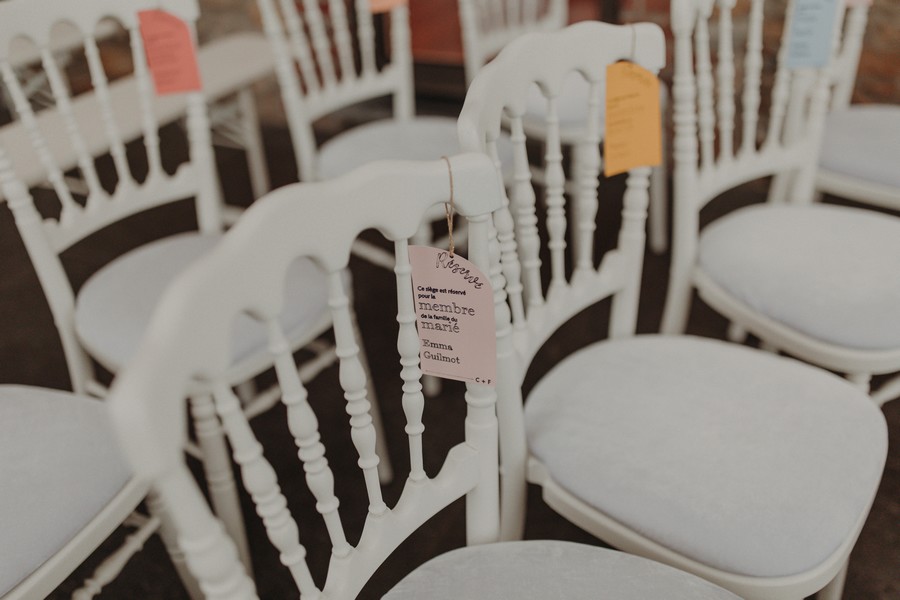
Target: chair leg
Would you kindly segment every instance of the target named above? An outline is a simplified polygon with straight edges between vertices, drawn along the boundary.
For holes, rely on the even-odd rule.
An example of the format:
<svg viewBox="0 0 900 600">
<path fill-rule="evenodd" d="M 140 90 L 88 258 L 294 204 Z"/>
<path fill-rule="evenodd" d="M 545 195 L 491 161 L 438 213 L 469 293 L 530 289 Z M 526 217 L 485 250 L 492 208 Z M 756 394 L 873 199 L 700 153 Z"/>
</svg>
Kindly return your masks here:
<svg viewBox="0 0 900 600">
<path fill-rule="evenodd" d="M 252 378 L 240 383 L 235 386 L 235 393 L 240 400 L 242 406 L 245 407 L 255 399 L 257 392 L 255 381 Z"/>
<path fill-rule="evenodd" d="M 253 573 L 243 517 L 233 474 L 231 461 L 222 427 L 217 417 L 213 400 L 209 393 L 189 398 L 191 415 L 193 419 L 205 475 L 214 512 L 222 521 L 228 534 L 235 542 L 240 557 L 248 573 Z"/>
<path fill-rule="evenodd" d="M 497 416 L 499 425 L 500 483 L 500 541 L 514 541 L 523 539 L 527 504 L 527 470 L 528 452 L 525 431 L 524 414 L 521 408 L 521 390 L 516 388 L 513 382 L 498 382 Z"/>
<path fill-rule="evenodd" d="M 793 178 L 791 173 L 784 173 L 774 177 L 770 185 L 768 195 L 767 202 L 774 204 L 785 204 L 790 201 L 789 192 Z"/>
<path fill-rule="evenodd" d="M 150 492 L 146 499 L 147 506 L 150 511 L 159 521 L 158 533 L 177 572 L 181 581 L 192 600 L 202 600 L 204 596 L 200 588 L 199 583 L 190 571 L 187 564 L 185 555 L 177 543 L 177 535 L 169 520 L 164 503 L 158 494 Z"/>
<path fill-rule="evenodd" d="M 128 535 L 122 545 L 100 563 L 89 578 L 85 580 L 84 585 L 72 593 L 72 600 L 90 600 L 100 593 L 104 587 L 115 579 L 133 556 L 142 549 L 146 541 L 157 529 L 160 521 L 155 517 L 147 517 L 134 513 L 131 518 L 137 529 Z"/>
<path fill-rule="evenodd" d="M 263 144 L 261 137 L 253 92 L 251 88 L 244 88 L 237 93 L 241 134 L 247 155 L 251 186 L 255 200 L 270 190 L 270 184 Z"/>
<path fill-rule="evenodd" d="M 816 595 L 817 600 L 841 600 L 846 579 L 849 563 L 849 556 L 834 578 L 821 590 Z"/>
<path fill-rule="evenodd" d="M 847 374 L 846 378 L 857 387 L 868 394 L 870 392 L 871 374 L 865 373 L 853 373 Z"/>
<path fill-rule="evenodd" d="M 745 343 L 748 334 L 746 329 L 740 325 L 734 322 L 730 322 L 727 331 L 727 339 L 732 342 L 737 343 Z"/>
<path fill-rule="evenodd" d="M 670 281 L 661 324 L 661 333 L 670 335 L 684 333 L 687 326 L 693 289 L 690 279 L 690 271 L 685 269 L 683 273 L 679 273 L 674 264 L 670 274 Z"/>
</svg>

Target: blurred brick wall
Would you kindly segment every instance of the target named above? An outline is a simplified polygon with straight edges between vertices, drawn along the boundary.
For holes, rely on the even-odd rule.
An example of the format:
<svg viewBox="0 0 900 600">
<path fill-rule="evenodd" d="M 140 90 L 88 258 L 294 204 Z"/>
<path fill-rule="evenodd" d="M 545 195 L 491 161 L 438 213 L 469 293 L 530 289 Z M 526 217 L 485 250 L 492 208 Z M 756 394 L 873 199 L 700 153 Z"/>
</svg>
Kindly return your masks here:
<svg viewBox="0 0 900 600">
<path fill-rule="evenodd" d="M 201 13 L 198 25 L 198 36 L 202 43 L 223 35 L 240 31 L 261 31 L 261 26 L 255 0 L 199 0 Z"/>
<path fill-rule="evenodd" d="M 863 54 L 861 58 L 854 97 L 854 101 L 865 102 L 888 102 L 900 104 L 900 0 L 876 0 L 870 11 Z"/>
<path fill-rule="evenodd" d="M 900 104 L 900 0 L 876 0 L 870 12 L 854 97 L 854 102 L 883 102 Z M 666 27 L 668 23 L 669 0 L 621 0 L 621 21 L 626 22 L 651 21 Z M 771 50 L 767 53 L 767 59 L 771 56 L 772 50 L 777 44 L 782 30 L 781 16 L 766 20 L 764 47 Z M 735 40 L 741 39 L 741 32 L 746 30 L 746 20 L 749 9 L 749 0 L 738 0 L 735 12 Z M 786 0 L 773 0 L 767 3 L 766 14 L 781 15 Z M 671 47 L 670 43 L 668 66 L 662 77 L 671 80 Z M 667 31 L 668 38 L 671 43 L 671 34 Z"/>
</svg>

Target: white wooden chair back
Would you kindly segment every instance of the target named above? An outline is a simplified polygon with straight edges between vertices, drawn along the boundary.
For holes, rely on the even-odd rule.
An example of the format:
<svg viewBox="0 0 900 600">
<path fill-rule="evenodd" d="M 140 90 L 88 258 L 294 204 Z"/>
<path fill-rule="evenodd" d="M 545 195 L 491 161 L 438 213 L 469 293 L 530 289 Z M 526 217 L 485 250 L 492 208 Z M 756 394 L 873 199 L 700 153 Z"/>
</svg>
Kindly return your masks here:
<svg viewBox="0 0 900 600">
<path fill-rule="evenodd" d="M 459 9 L 464 57 L 465 81 L 470 84 L 479 69 L 491 59 L 511 41 L 526 33 L 542 31 L 555 31 L 566 26 L 568 18 L 568 4 L 566 0 L 459 0 Z"/>
<path fill-rule="evenodd" d="M 783 31 L 776 55 L 774 74 L 764 73 L 763 43 L 765 14 L 766 0 L 751 0 L 742 62 L 735 54 L 733 15 L 736 0 L 672 0 L 671 23 L 674 36 L 674 178 L 672 254 L 668 295 L 661 328 L 664 333 L 682 332 L 686 321 L 690 284 L 699 241 L 701 209 L 724 192 L 755 179 L 773 176 L 769 194 L 770 201 L 804 203 L 813 201 L 816 167 L 827 113 L 834 56 L 821 69 L 787 67 L 795 0 L 789 0 L 784 7 Z M 844 5 L 837 1 L 832 48 L 836 47 Z M 772 85 L 768 104 L 762 101 L 763 82 L 771 77 Z M 711 41 L 717 39 L 717 65 L 713 71 Z M 736 75 L 742 70 L 744 75 L 738 90 Z M 736 97 L 739 92 L 741 111 L 736 110 Z M 711 22 L 717 29 L 711 34 Z"/>
<path fill-rule="evenodd" d="M 25 166 L 15 164 L 25 157 L 0 154 L 0 184 L 51 307 L 55 323 L 59 330 L 75 387 L 90 369 L 76 340 L 73 321 L 74 293 L 59 256 L 63 251 L 97 231 L 128 216 L 162 204 L 194 196 L 200 230 L 207 232 L 219 230 L 221 221 L 218 186 L 213 159 L 205 103 L 201 92 L 188 94 L 187 125 L 189 157 L 173 174 L 164 170 L 158 128 L 152 109 L 154 88 L 150 79 L 138 25 L 137 11 L 160 8 L 158 0 L 98 0 L 65 4 L 50 0 L 8 0 L 0 4 L 0 70 L 3 85 L 27 131 L 47 181 L 55 193 L 58 211 L 51 209 L 45 216 L 36 209 L 33 197 L 17 174 Z M 146 154 L 146 176 L 139 178 L 133 172 L 109 97 L 109 86 L 95 38 L 97 27 L 111 19 L 117 21 L 129 32 L 135 73 L 140 91 L 140 104 L 128 108 L 142 113 L 143 143 Z M 80 31 L 93 89 L 86 96 L 96 110 L 75 114 L 64 74 L 52 51 L 52 40 L 60 25 Z M 35 45 L 53 94 L 55 107 L 35 113 L 10 61 L 11 49 L 24 43 Z M 115 176 L 113 184 L 99 173 L 92 149 L 86 145 L 84 132 L 92 128 L 104 128 L 107 139 L 102 152 L 109 152 Z M 83 197 L 70 189 L 58 157 L 74 152 L 78 156 L 77 168 L 87 190 Z M 192 31 L 199 10 L 193 0 L 175 3 L 170 9 L 187 22 Z M 52 111 L 54 119 L 44 119 Z M 93 120 L 83 120 L 87 113 Z M 47 130 L 48 122 L 56 126 Z"/>
<path fill-rule="evenodd" d="M 833 84 L 831 102 L 831 110 L 845 108 L 850 104 L 855 86 L 856 76 L 862 50 L 870 5 L 865 2 L 847 6 L 839 49 L 833 65 L 832 80 Z"/>
<path fill-rule="evenodd" d="M 297 159 L 300 180 L 311 181 L 315 179 L 316 144 L 312 124 L 318 118 L 352 104 L 389 95 L 393 96 L 393 110 L 395 118 L 408 119 L 414 116 L 414 91 L 408 8 L 404 2 L 389 11 L 390 52 L 384 65 L 379 64 L 376 42 L 375 17 L 370 10 L 370 0 L 353 0 L 351 12 L 347 10 L 347 0 L 277 0 L 258 0 L 262 23 L 276 59 L 276 70 L 289 125 L 298 151 Z"/>
<path fill-rule="evenodd" d="M 501 133 L 501 123 L 509 123 L 513 148 L 513 180 L 506 205 L 495 219 L 521 369 L 527 367 L 534 353 L 561 324 L 589 305 L 614 295 L 610 335 L 629 335 L 634 332 L 644 243 L 649 167 L 633 169 L 628 176 L 618 247 L 606 252 L 599 266 L 595 266 L 595 234 L 598 209 L 598 177 L 601 170 L 600 135 L 606 65 L 627 59 L 656 74 L 665 64 L 665 44 L 661 28 L 651 24 L 620 26 L 586 21 L 556 32 L 528 34 L 510 43 L 496 58 L 479 72 L 469 89 L 459 120 L 460 145 L 467 151 L 486 151 L 499 166 L 496 143 Z M 588 120 L 584 132 L 582 162 L 572 166 L 575 191 L 566 211 L 558 117 L 555 100 L 567 75 L 577 71 L 590 85 Z M 536 194 L 529 167 L 523 121 L 528 91 L 535 82 L 547 100 L 545 176 L 546 241 L 540 237 L 535 202 Z M 541 256 L 550 255 L 549 288 L 542 285 Z M 575 245 L 571 252 L 567 251 L 567 229 Z"/>
<path fill-rule="evenodd" d="M 787 65 L 790 32 L 795 2 L 788 1 L 784 19 L 784 32 L 779 46 L 769 103 L 763 104 L 762 92 L 764 77 L 763 37 L 765 0 L 751 0 L 742 66 L 735 54 L 733 15 L 735 0 L 672 0 L 671 23 L 674 36 L 674 74 L 673 85 L 675 136 L 674 150 L 675 244 L 697 233 L 690 232 L 700 209 L 724 191 L 749 181 L 771 175 L 795 172 L 792 198 L 812 198 L 815 163 L 822 134 L 829 95 L 830 64 L 822 69 L 791 69 Z M 717 63 L 714 70 L 712 59 L 713 39 L 716 45 Z M 741 70 L 744 76 L 739 86 L 736 77 Z M 767 105 L 767 123 L 760 109 Z M 740 93 L 740 111 L 737 106 L 736 95 Z"/>
<path fill-rule="evenodd" d="M 186 438 L 184 398 L 194 379 L 215 383 L 229 366 L 230 325 L 239 314 L 247 314 L 265 325 L 290 429 L 311 491 L 327 528 L 331 544 L 329 572 L 322 591 L 316 588 L 298 538 L 298 525 L 288 510 L 272 465 L 266 460 L 232 390 L 225 383 L 214 387 L 215 404 L 243 479 L 269 534 L 303 598 L 355 598 L 368 578 L 400 542 L 451 501 L 466 495 L 468 543 L 492 542 L 498 536 L 497 439 L 494 389 L 483 385 L 468 385 L 465 441 L 450 449 L 439 475 L 429 479 L 423 467 L 423 399 L 408 244 L 430 207 L 450 199 L 448 165 L 443 161 L 418 163 L 398 162 L 375 163 L 331 182 L 288 185 L 256 202 L 216 249 L 183 272 L 162 300 L 143 345 L 112 387 L 109 403 L 123 445 L 138 475 L 146 478 L 158 492 L 176 528 L 189 565 L 209 598 L 255 598 L 254 586 L 240 566 L 233 544 L 226 538 L 184 462 L 182 448 Z M 334 473 L 330 470 L 316 420 L 279 323 L 285 274 L 297 257 L 309 257 L 326 272 L 343 390 L 369 505 L 362 536 L 355 547 L 348 542 L 335 494 Z M 402 495 L 393 509 L 386 506 L 378 481 L 375 436 L 366 389 L 366 374 L 359 359 L 360 342 L 354 334 L 344 275 L 354 238 L 369 227 L 378 229 L 395 246 L 402 404 L 407 420 L 411 468 Z M 455 210 L 468 218 L 470 259 L 485 272 L 490 272 L 488 238 L 491 214 L 503 201 L 492 163 L 481 154 L 451 157 Z M 499 329 L 505 331 L 503 283 L 496 266 L 494 286 Z M 355 473 L 346 475 L 350 486 L 359 478 Z"/>
<path fill-rule="evenodd" d="M 654 23 L 625 26 L 585 21 L 555 32 L 527 34 L 510 43 L 477 74 L 468 91 L 459 119 L 460 144 L 463 149 L 484 151 L 499 165 L 497 143 L 502 127 L 508 125 L 513 146 L 513 179 L 508 198 L 494 220 L 513 327 L 512 345 L 498 345 L 498 415 L 501 426 L 503 532 L 521 531 L 523 502 L 519 485 L 524 480 L 527 454 L 521 384 L 529 366 L 538 350 L 558 328 L 585 308 L 612 296 L 609 336 L 626 337 L 635 332 L 642 269 L 650 167 L 635 168 L 628 174 L 617 245 L 605 252 L 596 266 L 595 236 L 599 204 L 598 187 L 601 168 L 600 137 L 606 66 L 621 60 L 630 60 L 655 74 L 665 65 L 665 40 L 662 30 Z M 566 209 L 558 114 L 555 100 L 574 71 L 589 83 L 587 119 L 579 162 L 571 166 L 575 190 Z M 536 192 L 528 162 L 526 130 L 523 124 L 529 90 L 536 85 L 547 100 L 544 134 L 546 174 L 543 187 L 546 226 L 539 229 L 536 208 Z M 542 270 L 542 258 L 549 255 L 550 267 Z M 567 250 L 567 229 L 575 247 Z M 549 284 L 545 287 L 543 275 L 549 271 Z"/>
</svg>

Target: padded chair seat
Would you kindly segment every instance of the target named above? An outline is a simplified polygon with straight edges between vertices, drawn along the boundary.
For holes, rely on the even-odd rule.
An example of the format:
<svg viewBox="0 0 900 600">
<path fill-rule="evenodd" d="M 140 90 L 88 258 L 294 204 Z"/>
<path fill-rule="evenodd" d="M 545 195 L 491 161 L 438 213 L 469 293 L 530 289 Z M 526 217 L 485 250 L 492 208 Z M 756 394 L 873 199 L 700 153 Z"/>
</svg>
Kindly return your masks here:
<svg viewBox="0 0 900 600">
<path fill-rule="evenodd" d="M 563 541 L 540 540 L 521 542 L 506 542 L 459 548 L 430 560 L 415 570 L 384 596 L 384 600 L 469 600 L 536 599 L 594 600 L 601 598 L 620 600 L 738 600 L 738 596 L 699 578 L 659 563 L 613 550 Z"/>
<path fill-rule="evenodd" d="M 92 275 L 78 293 L 75 312 L 76 330 L 80 340 L 90 354 L 108 369 L 118 371 L 131 357 L 148 325 L 155 307 L 165 288 L 186 265 L 209 250 L 222 235 L 206 235 L 190 232 L 157 240 L 122 255 Z M 307 258 L 295 262 L 288 273 L 285 308 L 280 318 L 283 329 L 290 340 L 314 330 L 328 318 L 326 275 Z M 232 360 L 236 363 L 265 348 L 268 340 L 264 327 L 249 317 L 242 315 L 235 324 Z"/>
<path fill-rule="evenodd" d="M 3 384 L 0 388 L 0 526 L 0 597 L 14 587 L 63 547 L 100 512 L 131 478 L 130 471 L 119 452 L 103 403 L 95 399 L 55 390 Z"/>
<path fill-rule="evenodd" d="M 530 452 L 545 465 L 554 481 L 573 495 L 631 529 L 680 554 L 728 572 L 758 577 L 777 577 L 802 573 L 822 563 L 851 535 L 861 515 L 865 514 L 878 486 L 886 456 L 887 440 L 885 418 L 867 395 L 839 377 L 791 359 L 721 341 L 685 336 L 641 336 L 593 344 L 566 358 L 536 385 L 524 407 Z"/>
<path fill-rule="evenodd" d="M 736 211 L 714 222 L 700 233 L 699 268 L 726 291 L 754 310 L 803 333 L 826 342 L 857 349 L 878 350 L 900 349 L 900 219 L 872 211 L 825 205 L 799 206 L 778 206 L 758 205 Z"/>
<path fill-rule="evenodd" d="M 436 116 L 419 116 L 407 121 L 383 119 L 358 126 L 336 136 L 321 146 L 318 157 L 317 178 L 322 181 L 334 178 L 375 160 L 430 160 L 459 153 L 459 148 L 456 119 Z M 506 165 L 511 163 L 512 146 L 505 134 L 498 142 L 498 150 L 502 163 Z"/>
<path fill-rule="evenodd" d="M 827 118 L 819 163 L 822 168 L 838 173 L 894 187 L 900 188 L 900 105 L 852 105 L 848 108 L 830 113 Z"/>
<path fill-rule="evenodd" d="M 318 157 L 317 176 L 320 180 L 332 179 L 376 160 L 391 159 L 413 160 L 422 159 L 438 159 L 442 156 L 450 156 L 459 152 L 459 146 L 455 119 L 447 117 L 422 116 L 404 121 L 391 118 L 378 120 L 358 126 L 336 136 L 321 146 Z"/>
</svg>

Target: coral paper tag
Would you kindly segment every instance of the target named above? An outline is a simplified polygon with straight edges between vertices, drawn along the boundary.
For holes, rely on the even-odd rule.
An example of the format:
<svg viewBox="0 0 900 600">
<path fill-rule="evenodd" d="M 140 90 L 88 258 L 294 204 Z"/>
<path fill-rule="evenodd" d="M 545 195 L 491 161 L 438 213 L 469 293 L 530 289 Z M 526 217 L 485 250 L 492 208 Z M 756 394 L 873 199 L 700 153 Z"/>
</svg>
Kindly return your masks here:
<svg viewBox="0 0 900 600">
<path fill-rule="evenodd" d="M 837 0 L 797 0 L 794 4 L 793 14 L 788 39 L 788 54 L 786 64 L 788 68 L 820 68 L 827 65 L 831 57 L 834 38 L 834 30 L 837 7 Z"/>
<path fill-rule="evenodd" d="M 149 69 L 152 75 L 157 95 L 165 95 L 201 90 L 200 77 L 191 32 L 187 24 L 176 16 L 162 10 L 148 10 L 138 12 L 140 30 Z"/>
<path fill-rule="evenodd" d="M 370 7 L 370 11 L 374 14 L 387 12 L 396 7 L 407 4 L 407 0 L 369 0 Z"/>
<path fill-rule="evenodd" d="M 661 116 L 659 98 L 659 80 L 654 74 L 638 65 L 627 62 L 618 62 L 608 66 L 606 72 L 606 97 L 604 151 L 604 173 L 607 177 L 621 173 L 637 167 L 659 165 L 662 159 L 661 144 Z"/>
<path fill-rule="evenodd" d="M 496 341 L 493 293 L 489 280 L 475 265 L 457 254 L 451 257 L 448 251 L 426 246 L 409 246 L 409 253 L 414 291 L 418 333 L 420 340 L 420 360 L 422 373 L 440 377 L 494 386 L 496 378 Z"/>
</svg>

